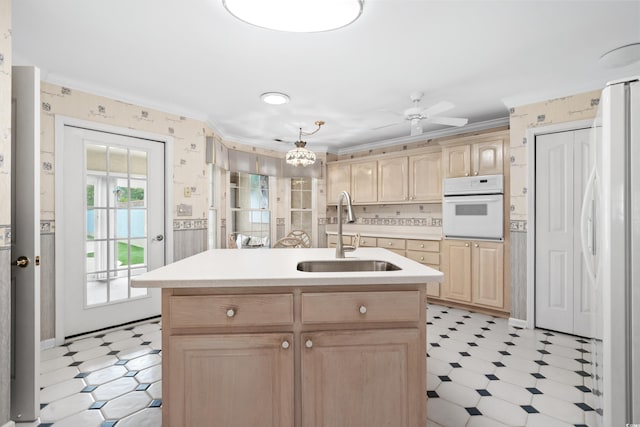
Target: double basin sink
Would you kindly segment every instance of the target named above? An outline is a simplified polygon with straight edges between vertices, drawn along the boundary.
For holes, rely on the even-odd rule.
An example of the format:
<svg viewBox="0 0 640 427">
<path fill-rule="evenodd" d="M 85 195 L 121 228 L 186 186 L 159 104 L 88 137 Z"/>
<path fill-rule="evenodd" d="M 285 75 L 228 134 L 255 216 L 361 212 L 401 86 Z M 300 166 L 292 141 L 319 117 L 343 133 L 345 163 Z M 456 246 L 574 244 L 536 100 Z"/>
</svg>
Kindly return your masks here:
<svg viewBox="0 0 640 427">
<path fill-rule="evenodd" d="M 320 260 L 299 262 L 297 265 L 297 270 L 305 272 L 346 272 L 393 271 L 402 270 L 397 266 L 386 261 L 376 260 L 346 259 L 334 259 L 332 260 Z"/>
</svg>

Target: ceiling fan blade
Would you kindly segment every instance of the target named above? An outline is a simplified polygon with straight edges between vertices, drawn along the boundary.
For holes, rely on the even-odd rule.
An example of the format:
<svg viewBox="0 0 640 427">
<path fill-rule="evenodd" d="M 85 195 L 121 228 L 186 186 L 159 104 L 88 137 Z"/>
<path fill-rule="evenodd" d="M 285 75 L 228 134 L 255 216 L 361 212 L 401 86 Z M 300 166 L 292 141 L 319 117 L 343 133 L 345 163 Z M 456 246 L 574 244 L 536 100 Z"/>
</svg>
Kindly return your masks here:
<svg viewBox="0 0 640 427">
<path fill-rule="evenodd" d="M 423 110 L 422 114 L 427 117 L 430 117 L 455 108 L 455 106 L 453 103 L 446 101 L 442 101 L 429 107 Z"/>
<path fill-rule="evenodd" d="M 430 117 L 426 119 L 427 122 L 432 123 L 441 124 L 451 126 L 465 126 L 468 122 L 468 118 L 442 117 Z"/>
</svg>

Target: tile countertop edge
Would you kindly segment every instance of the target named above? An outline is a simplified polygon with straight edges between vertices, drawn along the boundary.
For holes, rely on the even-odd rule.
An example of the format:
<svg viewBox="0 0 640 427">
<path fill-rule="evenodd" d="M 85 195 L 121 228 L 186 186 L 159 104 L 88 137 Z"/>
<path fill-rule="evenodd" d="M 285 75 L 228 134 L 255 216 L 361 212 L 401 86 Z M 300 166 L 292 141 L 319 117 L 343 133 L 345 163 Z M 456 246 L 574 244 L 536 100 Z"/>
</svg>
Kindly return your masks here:
<svg viewBox="0 0 640 427">
<path fill-rule="evenodd" d="M 335 260 L 335 249 L 311 248 L 313 249 L 216 249 L 203 252 L 133 278 L 131 282 L 131 287 L 160 288 L 189 288 L 198 287 L 221 288 L 240 287 L 244 288 L 331 285 L 373 285 L 386 284 L 390 286 L 443 281 L 443 273 L 382 248 L 360 248 L 356 251 L 347 254 L 347 259 L 380 260 L 390 262 L 402 269 L 397 271 L 311 273 L 298 271 L 296 267 L 298 262 L 314 260 Z"/>
</svg>

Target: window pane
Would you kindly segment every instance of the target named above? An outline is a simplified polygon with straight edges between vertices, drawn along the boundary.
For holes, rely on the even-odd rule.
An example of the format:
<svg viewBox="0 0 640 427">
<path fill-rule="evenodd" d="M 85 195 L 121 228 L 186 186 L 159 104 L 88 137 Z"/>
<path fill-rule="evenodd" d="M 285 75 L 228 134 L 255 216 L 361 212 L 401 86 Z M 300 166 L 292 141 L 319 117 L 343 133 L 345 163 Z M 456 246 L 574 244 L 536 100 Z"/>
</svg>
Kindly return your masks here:
<svg viewBox="0 0 640 427">
<path fill-rule="evenodd" d="M 109 195 L 110 201 L 109 205 L 111 207 L 128 208 L 129 193 L 128 184 L 128 179 L 124 178 L 114 178 L 112 176 L 109 180 Z"/>
<path fill-rule="evenodd" d="M 129 285 L 128 270 L 122 270 L 116 271 L 109 281 L 110 293 L 109 297 L 110 301 L 115 301 L 129 298 Z"/>
<path fill-rule="evenodd" d="M 92 208 L 86 210 L 86 240 L 105 239 L 108 237 L 107 230 L 107 223 L 108 217 L 106 209 L 96 208 Z"/>
<path fill-rule="evenodd" d="M 102 146 L 89 144 L 86 147 L 86 166 L 87 172 L 95 171 L 98 172 L 106 172 L 107 168 L 106 154 L 107 150 L 106 146 Z"/>
<path fill-rule="evenodd" d="M 146 222 L 147 209 L 132 209 L 129 211 L 131 220 L 131 238 L 143 238 L 147 236 L 146 229 L 147 220 Z"/>
<path fill-rule="evenodd" d="M 109 173 L 119 173 L 124 174 L 128 173 L 128 156 L 127 149 L 125 149 L 110 147 L 109 150 Z"/>
<path fill-rule="evenodd" d="M 130 259 L 129 266 L 142 265 L 146 265 L 146 239 L 131 239 L 130 252 Z"/>
<path fill-rule="evenodd" d="M 95 275 L 90 274 L 87 276 L 86 291 L 86 302 L 87 306 L 98 304 L 103 304 L 107 302 L 107 292 L 108 280 L 105 279 L 101 280 L 96 278 Z"/>
<path fill-rule="evenodd" d="M 132 177 L 145 178 L 147 175 L 147 153 L 143 151 L 130 150 L 130 159 L 131 169 L 130 173 Z"/>
</svg>

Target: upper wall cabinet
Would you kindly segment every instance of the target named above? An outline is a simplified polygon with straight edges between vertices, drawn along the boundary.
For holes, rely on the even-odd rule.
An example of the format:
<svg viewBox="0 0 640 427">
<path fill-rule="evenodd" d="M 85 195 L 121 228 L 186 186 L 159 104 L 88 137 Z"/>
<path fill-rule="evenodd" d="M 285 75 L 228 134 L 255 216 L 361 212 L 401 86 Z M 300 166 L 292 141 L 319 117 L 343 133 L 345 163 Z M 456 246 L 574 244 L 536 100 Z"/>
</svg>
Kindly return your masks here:
<svg viewBox="0 0 640 427">
<path fill-rule="evenodd" d="M 442 199 L 442 182 L 441 153 L 438 151 L 419 155 L 409 156 L 409 200 L 412 202 L 430 202 L 441 203 Z"/>
<path fill-rule="evenodd" d="M 402 202 L 409 200 L 408 181 L 409 170 L 408 163 L 408 156 L 378 160 L 378 179 L 377 198 L 378 202 Z"/>
<path fill-rule="evenodd" d="M 343 191 L 351 192 L 351 165 L 348 163 L 327 163 L 327 204 L 337 204 L 339 194 Z"/>
<path fill-rule="evenodd" d="M 442 159 L 444 166 L 444 177 L 447 178 L 480 175 L 503 174 L 503 139 L 496 139 L 474 143 L 461 145 L 445 146 L 442 151 Z"/>
<path fill-rule="evenodd" d="M 365 162 L 351 163 L 351 190 L 352 202 L 355 204 L 364 204 L 377 202 L 377 196 L 378 180 L 377 175 L 378 171 L 377 166 L 377 161 L 369 161 Z"/>
</svg>

